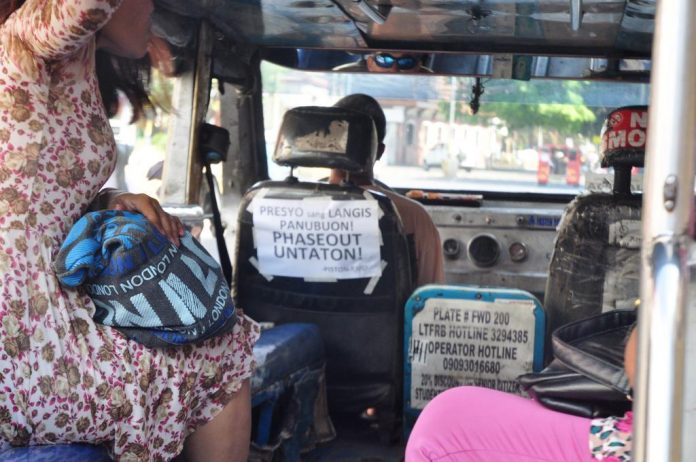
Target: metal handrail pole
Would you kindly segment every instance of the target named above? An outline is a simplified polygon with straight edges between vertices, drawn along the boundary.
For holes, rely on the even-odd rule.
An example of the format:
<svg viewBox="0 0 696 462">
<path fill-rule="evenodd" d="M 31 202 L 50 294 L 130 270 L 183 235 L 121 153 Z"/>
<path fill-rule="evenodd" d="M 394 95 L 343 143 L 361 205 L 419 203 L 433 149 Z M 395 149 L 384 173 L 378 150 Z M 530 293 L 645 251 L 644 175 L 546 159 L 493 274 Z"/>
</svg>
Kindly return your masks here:
<svg viewBox="0 0 696 462">
<path fill-rule="evenodd" d="M 210 94 L 210 85 L 212 60 L 213 34 L 212 26 L 206 21 L 201 21 L 198 28 L 195 59 L 192 68 L 177 78 L 175 82 L 173 99 L 175 109 L 170 116 L 167 148 L 162 175 L 162 191 L 159 198 L 161 202 L 168 204 L 183 204 L 194 205 L 199 204 L 202 181 L 202 165 L 198 157 L 197 147 L 198 143 L 198 130 L 206 115 Z"/>
<path fill-rule="evenodd" d="M 689 241 L 688 224 L 694 198 L 694 184 L 696 141 L 696 27 L 696 3 L 692 0 L 661 0 L 657 6 L 651 79 L 651 94 L 643 201 L 642 242 L 641 306 L 639 312 L 638 364 L 634 408 L 635 415 L 634 426 L 633 458 L 637 462 L 682 462 L 684 396 L 686 317 L 689 270 L 687 264 Z"/>
</svg>

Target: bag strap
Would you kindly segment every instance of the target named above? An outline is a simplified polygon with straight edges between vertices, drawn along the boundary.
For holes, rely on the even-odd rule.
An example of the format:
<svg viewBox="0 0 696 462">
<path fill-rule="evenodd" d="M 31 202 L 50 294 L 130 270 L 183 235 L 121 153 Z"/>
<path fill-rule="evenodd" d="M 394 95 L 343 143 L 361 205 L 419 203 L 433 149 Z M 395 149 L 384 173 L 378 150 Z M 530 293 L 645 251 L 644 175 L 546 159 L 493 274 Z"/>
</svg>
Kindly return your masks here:
<svg viewBox="0 0 696 462">
<path fill-rule="evenodd" d="M 229 287 L 232 282 L 232 266 L 226 243 L 224 237 L 224 229 L 222 223 L 221 216 L 215 193 L 215 181 L 213 177 L 210 163 L 208 159 L 204 158 L 203 160 L 210 198 L 213 217 L 213 223 L 220 261 L 222 270 Z"/>
</svg>

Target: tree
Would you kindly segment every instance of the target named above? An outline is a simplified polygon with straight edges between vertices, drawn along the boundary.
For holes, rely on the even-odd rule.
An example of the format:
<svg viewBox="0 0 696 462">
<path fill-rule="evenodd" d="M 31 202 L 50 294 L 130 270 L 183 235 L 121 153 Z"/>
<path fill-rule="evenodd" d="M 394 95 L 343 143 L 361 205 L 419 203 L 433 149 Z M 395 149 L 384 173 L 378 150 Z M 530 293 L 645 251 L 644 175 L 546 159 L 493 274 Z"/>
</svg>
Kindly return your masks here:
<svg viewBox="0 0 696 462">
<path fill-rule="evenodd" d="M 496 123 L 501 123 L 511 131 L 513 144 L 531 146 L 538 143 L 537 128 L 542 128 L 548 142 L 563 143 L 566 138 L 576 138 L 580 135 L 592 135 L 596 125 L 597 114 L 584 103 L 583 90 L 588 90 L 588 82 L 540 80 L 533 81 L 495 80 L 484 81 L 485 90 L 481 98 L 480 107 L 478 114 L 473 114 L 469 106 L 472 97 L 467 94 L 470 90 L 473 79 L 459 79 L 456 93 L 458 102 L 454 119 L 459 123 L 476 124 L 489 124 L 497 118 Z M 448 117 L 450 101 L 441 101 L 438 106 L 441 117 Z"/>
<path fill-rule="evenodd" d="M 485 89 L 478 114 L 474 115 L 469 107 L 469 79 L 459 79 L 457 94 L 458 106 L 456 110 L 456 122 L 485 124 L 494 117 L 503 120 L 509 129 L 514 130 L 543 126 L 548 129 L 570 134 L 582 132 L 584 128 L 594 123 L 597 118 L 594 112 L 584 104 L 582 91 L 589 83 L 574 81 L 535 81 L 531 82 L 510 80 L 500 80 L 484 82 Z M 449 110 L 450 101 L 441 101 L 438 106 L 441 116 L 446 119 Z"/>
<path fill-rule="evenodd" d="M 493 114 L 504 121 L 510 130 L 540 127 L 570 136 L 578 135 L 588 125 L 593 123 L 596 119 L 596 114 L 585 105 L 581 92 L 584 82 L 570 81 L 539 81 L 535 82 L 503 81 L 502 88 L 492 84 L 486 89 L 485 98 L 481 105 L 487 114 Z"/>
</svg>

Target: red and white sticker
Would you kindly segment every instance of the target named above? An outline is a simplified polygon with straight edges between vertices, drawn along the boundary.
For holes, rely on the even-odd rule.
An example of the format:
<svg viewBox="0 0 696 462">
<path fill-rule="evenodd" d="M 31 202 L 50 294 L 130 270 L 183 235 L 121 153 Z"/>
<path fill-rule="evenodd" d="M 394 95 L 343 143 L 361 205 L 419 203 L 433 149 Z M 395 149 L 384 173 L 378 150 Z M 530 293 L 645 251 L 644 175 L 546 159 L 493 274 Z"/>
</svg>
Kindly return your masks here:
<svg viewBox="0 0 696 462">
<path fill-rule="evenodd" d="M 646 133 L 648 118 L 648 113 L 646 108 L 625 108 L 614 111 L 610 114 L 602 134 L 602 152 L 611 152 L 616 150 L 631 149 L 644 149 L 646 142 Z"/>
</svg>

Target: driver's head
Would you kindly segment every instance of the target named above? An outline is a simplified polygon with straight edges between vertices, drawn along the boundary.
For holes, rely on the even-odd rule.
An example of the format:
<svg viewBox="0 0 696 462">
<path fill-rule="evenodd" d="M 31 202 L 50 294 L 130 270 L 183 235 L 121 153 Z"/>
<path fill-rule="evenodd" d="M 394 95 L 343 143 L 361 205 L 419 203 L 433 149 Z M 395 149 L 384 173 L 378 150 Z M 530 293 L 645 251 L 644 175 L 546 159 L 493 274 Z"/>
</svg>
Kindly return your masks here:
<svg viewBox="0 0 696 462">
<path fill-rule="evenodd" d="M 379 103 L 371 96 L 364 94 L 352 94 L 342 98 L 334 104 L 334 107 L 339 107 L 364 113 L 370 116 L 374 122 L 378 138 L 378 145 L 377 159 L 380 158 L 384 150 L 384 140 L 386 132 L 386 120 L 385 115 Z"/>
<path fill-rule="evenodd" d="M 398 52 L 377 52 L 369 55 L 365 58 L 366 65 L 368 72 L 385 73 L 401 73 L 412 74 L 430 70 L 423 65 L 428 55 L 420 53 Z"/>
</svg>

